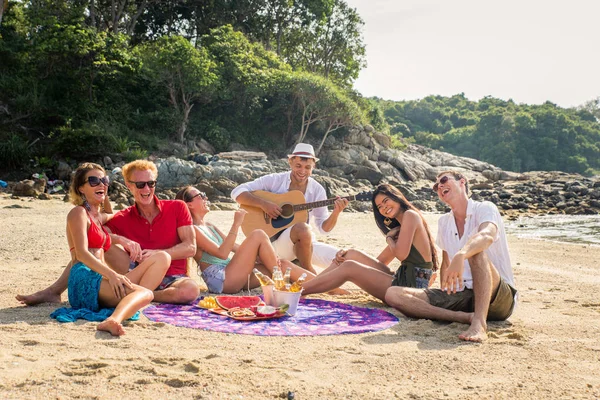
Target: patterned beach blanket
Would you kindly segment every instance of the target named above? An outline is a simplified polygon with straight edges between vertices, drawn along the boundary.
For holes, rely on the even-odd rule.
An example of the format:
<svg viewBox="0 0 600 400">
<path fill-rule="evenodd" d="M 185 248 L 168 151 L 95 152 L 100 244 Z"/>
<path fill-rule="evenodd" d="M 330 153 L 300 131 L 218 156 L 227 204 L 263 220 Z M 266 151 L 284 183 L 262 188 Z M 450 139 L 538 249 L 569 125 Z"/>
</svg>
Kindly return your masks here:
<svg viewBox="0 0 600 400">
<path fill-rule="evenodd" d="M 150 306 L 143 310 L 143 314 L 152 321 L 165 323 L 177 326 L 228 333 L 267 336 L 302 336 L 348 334 L 353 334 L 378 331 L 389 328 L 398 323 L 398 318 L 385 310 L 370 308 L 359 307 L 336 302 L 317 299 L 301 299 L 295 315 L 278 318 L 253 321 L 239 321 L 190 305 L 159 304 Z"/>
</svg>

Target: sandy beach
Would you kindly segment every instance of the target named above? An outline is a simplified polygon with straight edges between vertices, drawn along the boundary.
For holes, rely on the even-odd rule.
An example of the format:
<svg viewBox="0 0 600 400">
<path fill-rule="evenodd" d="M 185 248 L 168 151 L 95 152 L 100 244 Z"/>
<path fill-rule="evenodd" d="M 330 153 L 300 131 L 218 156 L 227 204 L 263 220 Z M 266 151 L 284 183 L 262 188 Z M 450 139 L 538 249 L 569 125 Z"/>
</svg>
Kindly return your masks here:
<svg viewBox="0 0 600 400">
<path fill-rule="evenodd" d="M 96 331 L 96 323 L 82 321 L 60 324 L 48 316 L 59 304 L 24 307 L 15 300 L 15 294 L 33 292 L 45 287 L 58 277 L 68 260 L 68 250 L 65 235 L 65 216 L 72 206 L 57 198 L 50 200 L 12 199 L 5 193 L 0 195 L 0 267 L 4 283 L 0 290 L 0 398 L 13 399 L 119 398 L 154 399 L 269 399 L 286 398 L 288 391 L 294 392 L 295 399 L 486 398 L 527 399 L 600 398 L 600 304 L 599 247 L 525 240 L 510 236 L 509 243 L 521 302 L 509 322 L 489 323 L 489 339 L 483 344 L 463 343 L 457 337 L 466 325 L 409 319 L 355 288 L 346 296 L 312 296 L 362 306 L 383 308 L 400 317 L 400 322 L 390 329 L 367 334 L 302 337 L 265 337 L 229 334 L 183 328 L 149 321 L 143 315 L 139 321 L 125 324 L 126 334 L 118 339 Z M 369 214 L 343 213 L 334 232 L 324 240 L 337 246 L 355 247 L 376 255 L 385 243 Z M 232 217 L 232 212 L 217 211 L 210 214 L 208 219 L 227 230 Z M 435 235 L 438 215 L 426 215 Z"/>
</svg>

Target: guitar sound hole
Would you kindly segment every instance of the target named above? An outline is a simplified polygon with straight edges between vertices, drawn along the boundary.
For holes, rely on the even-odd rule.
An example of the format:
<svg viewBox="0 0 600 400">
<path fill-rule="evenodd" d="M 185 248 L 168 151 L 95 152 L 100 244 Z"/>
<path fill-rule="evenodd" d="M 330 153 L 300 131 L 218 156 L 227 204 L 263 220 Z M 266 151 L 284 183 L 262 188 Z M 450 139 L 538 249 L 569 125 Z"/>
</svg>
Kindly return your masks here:
<svg viewBox="0 0 600 400">
<path fill-rule="evenodd" d="M 294 214 L 293 205 L 289 204 L 285 204 L 280 207 L 282 208 L 281 217 L 285 218 L 289 218 Z"/>
</svg>

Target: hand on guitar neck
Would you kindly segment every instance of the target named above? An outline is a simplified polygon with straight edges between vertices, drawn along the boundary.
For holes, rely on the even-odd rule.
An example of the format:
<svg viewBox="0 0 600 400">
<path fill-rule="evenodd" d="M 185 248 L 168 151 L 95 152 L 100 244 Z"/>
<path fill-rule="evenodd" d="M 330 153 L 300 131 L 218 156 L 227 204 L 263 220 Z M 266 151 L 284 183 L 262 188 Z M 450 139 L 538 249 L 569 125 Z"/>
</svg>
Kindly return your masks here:
<svg viewBox="0 0 600 400">
<path fill-rule="evenodd" d="M 248 213 L 242 224 L 242 230 L 247 237 L 254 229 L 261 229 L 265 231 L 270 238 L 279 232 L 299 222 L 308 222 L 308 210 L 315 208 L 327 206 L 335 203 L 338 198 L 334 198 L 310 203 L 306 203 L 302 192 L 294 190 L 283 194 L 279 194 L 263 191 L 256 191 L 252 192 L 253 195 L 265 201 L 265 205 L 273 205 L 265 210 L 257 206 L 241 205 Z M 372 192 L 364 192 L 356 195 L 343 197 L 350 201 L 354 200 L 361 201 L 370 201 L 372 197 Z"/>
</svg>

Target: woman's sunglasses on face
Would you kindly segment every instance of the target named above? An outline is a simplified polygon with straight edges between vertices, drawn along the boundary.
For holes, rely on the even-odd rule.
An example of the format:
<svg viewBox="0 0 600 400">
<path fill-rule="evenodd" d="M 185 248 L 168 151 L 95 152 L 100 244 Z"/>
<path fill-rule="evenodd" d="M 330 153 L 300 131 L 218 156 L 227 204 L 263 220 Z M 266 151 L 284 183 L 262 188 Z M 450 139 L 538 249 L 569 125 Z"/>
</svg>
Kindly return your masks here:
<svg viewBox="0 0 600 400">
<path fill-rule="evenodd" d="M 433 185 L 433 191 L 437 193 L 439 186 L 439 184 L 445 184 L 448 182 L 449 178 L 447 175 L 445 175 L 437 182 Z"/>
<path fill-rule="evenodd" d="M 101 183 L 108 187 L 109 183 L 109 177 L 107 176 L 100 178 L 96 176 L 88 176 L 87 181 L 91 187 L 95 187 L 101 184 Z"/>
<path fill-rule="evenodd" d="M 190 197 L 188 201 L 186 202 L 190 202 L 194 200 L 194 198 L 198 197 L 199 195 L 203 200 L 207 200 L 208 199 L 205 193 L 204 192 L 200 192 Z"/>
<path fill-rule="evenodd" d="M 156 185 L 157 181 L 156 180 L 153 180 L 149 181 L 138 181 L 140 182 L 133 181 L 129 181 L 130 183 L 135 184 L 136 188 L 139 189 L 143 189 L 146 185 L 150 188 L 154 188 Z"/>
</svg>

